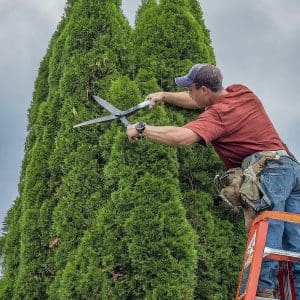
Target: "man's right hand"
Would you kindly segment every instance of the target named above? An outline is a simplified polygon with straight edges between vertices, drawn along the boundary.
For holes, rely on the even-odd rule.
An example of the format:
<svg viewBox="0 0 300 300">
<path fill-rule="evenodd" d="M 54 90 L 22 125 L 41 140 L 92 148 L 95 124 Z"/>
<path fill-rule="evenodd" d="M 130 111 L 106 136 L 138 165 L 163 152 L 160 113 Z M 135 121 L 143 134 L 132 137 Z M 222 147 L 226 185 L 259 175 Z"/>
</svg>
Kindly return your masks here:
<svg viewBox="0 0 300 300">
<path fill-rule="evenodd" d="M 189 109 L 198 109 L 200 108 L 198 104 L 191 98 L 188 92 L 158 92 L 150 94 L 145 99 L 150 100 L 149 109 L 153 108 L 160 104 L 165 103 Z"/>
<path fill-rule="evenodd" d="M 150 94 L 146 97 L 146 100 L 150 100 L 149 108 L 151 109 L 159 105 L 164 103 L 165 98 L 166 94 L 166 92 L 158 92 Z"/>
</svg>

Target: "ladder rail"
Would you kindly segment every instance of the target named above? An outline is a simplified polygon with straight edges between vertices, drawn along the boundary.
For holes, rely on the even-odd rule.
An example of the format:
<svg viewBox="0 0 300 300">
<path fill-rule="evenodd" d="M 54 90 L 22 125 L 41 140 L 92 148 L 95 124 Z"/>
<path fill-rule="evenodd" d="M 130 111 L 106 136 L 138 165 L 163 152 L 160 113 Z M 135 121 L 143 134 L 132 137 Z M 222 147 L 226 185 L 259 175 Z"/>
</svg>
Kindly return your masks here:
<svg viewBox="0 0 300 300">
<path fill-rule="evenodd" d="M 261 267 L 261 256 L 262 258 L 264 252 L 265 242 L 264 234 L 267 232 L 268 228 L 268 222 L 267 220 L 263 220 L 259 227 L 257 229 L 255 242 L 252 261 L 250 268 L 249 277 L 247 277 L 252 279 L 252 281 L 248 280 L 248 282 L 246 288 L 247 293 L 246 294 L 244 298 L 244 300 L 251 300 L 255 299 L 256 295 L 257 286 L 258 284 Z"/>
<path fill-rule="evenodd" d="M 262 260 L 266 258 L 281 261 L 291 262 L 294 261 L 300 261 L 300 253 L 296 252 L 278 249 L 273 249 L 265 246 L 266 239 L 268 231 L 268 225 L 270 219 L 300 224 L 300 214 L 296 214 L 284 212 L 272 211 L 265 211 L 255 218 L 250 229 L 247 241 L 244 257 L 235 299 L 238 300 L 251 300 L 256 299 L 256 292 L 258 284 Z M 295 294 L 292 274 L 289 274 L 291 284 L 293 300 L 296 299 Z M 244 281 L 242 287 L 243 276 L 247 275 L 246 286 Z M 249 274 L 246 274 L 245 270 L 250 267 Z M 241 292 L 241 287 L 246 289 Z"/>
<path fill-rule="evenodd" d="M 296 214 L 292 213 L 275 211 L 264 211 L 255 218 L 252 224 L 252 226 L 257 223 L 261 222 L 262 220 L 269 219 L 277 220 L 294 223 L 299 223 L 300 225 L 300 214 Z"/>
</svg>

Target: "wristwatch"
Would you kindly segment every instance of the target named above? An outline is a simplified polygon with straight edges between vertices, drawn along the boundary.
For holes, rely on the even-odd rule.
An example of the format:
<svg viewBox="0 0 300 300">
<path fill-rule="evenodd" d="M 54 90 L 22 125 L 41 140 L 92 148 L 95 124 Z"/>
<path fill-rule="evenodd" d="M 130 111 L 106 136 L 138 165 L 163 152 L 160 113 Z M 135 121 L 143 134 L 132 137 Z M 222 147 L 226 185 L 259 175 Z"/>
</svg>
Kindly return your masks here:
<svg viewBox="0 0 300 300">
<path fill-rule="evenodd" d="M 142 134 L 145 129 L 146 123 L 142 122 L 138 122 L 135 127 L 135 128 L 138 132 L 138 133 Z"/>
</svg>

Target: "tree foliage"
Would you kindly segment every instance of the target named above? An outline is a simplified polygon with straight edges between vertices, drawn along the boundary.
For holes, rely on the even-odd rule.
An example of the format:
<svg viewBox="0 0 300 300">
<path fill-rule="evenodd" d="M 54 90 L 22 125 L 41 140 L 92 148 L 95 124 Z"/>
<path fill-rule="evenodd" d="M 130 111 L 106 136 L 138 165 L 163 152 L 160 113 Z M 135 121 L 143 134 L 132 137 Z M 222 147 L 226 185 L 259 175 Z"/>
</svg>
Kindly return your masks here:
<svg viewBox="0 0 300 300">
<path fill-rule="evenodd" d="M 162 89 L 168 91 L 180 90 L 174 85 L 174 77 L 183 74 L 196 62 L 216 64 L 209 33 L 204 23 L 202 11 L 197 0 L 143 0 L 136 17 L 135 28 L 130 27 L 120 8 L 121 0 L 69 0 L 66 4 L 65 13 L 49 45 L 49 49 L 41 63 L 28 116 L 28 129 L 19 187 L 19 195 L 6 217 L 3 236 L 0 241 L 3 275 L 0 281 L 0 299 L 219 299 L 233 299 L 244 236 L 240 218 L 229 217 L 225 206 L 214 206 L 212 180 L 222 165 L 212 148 L 195 145 L 183 148 L 175 148 L 144 139 L 135 144 L 128 143 L 123 126 L 115 121 L 73 130 L 73 124 L 108 114 L 85 95 L 87 90 L 108 99 L 116 106 L 124 110 L 140 102 L 148 94 Z M 130 117 L 131 122 L 142 120 L 149 124 L 180 126 L 197 116 L 201 111 L 188 111 L 165 105 L 151 111 L 141 111 Z"/>
</svg>

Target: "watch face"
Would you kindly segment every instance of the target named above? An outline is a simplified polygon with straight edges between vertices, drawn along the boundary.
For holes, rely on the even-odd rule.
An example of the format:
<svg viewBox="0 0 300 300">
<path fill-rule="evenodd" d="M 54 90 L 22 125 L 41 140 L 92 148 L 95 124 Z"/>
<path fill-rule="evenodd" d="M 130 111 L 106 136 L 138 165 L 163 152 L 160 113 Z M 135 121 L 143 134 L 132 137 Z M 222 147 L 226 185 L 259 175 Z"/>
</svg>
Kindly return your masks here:
<svg viewBox="0 0 300 300">
<path fill-rule="evenodd" d="M 136 130 L 141 133 L 142 132 L 144 131 L 145 127 L 145 123 L 143 122 L 139 122 L 136 126 Z"/>
</svg>

